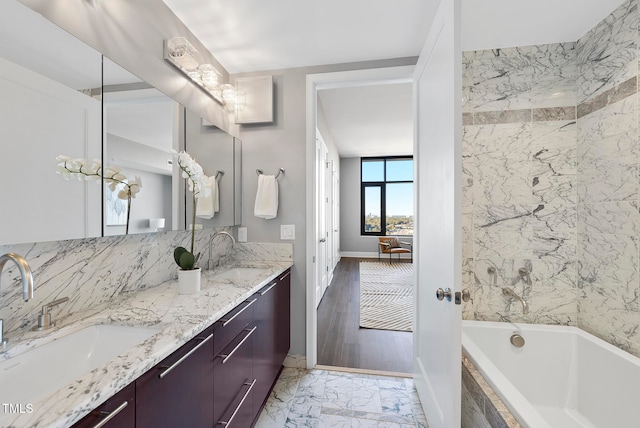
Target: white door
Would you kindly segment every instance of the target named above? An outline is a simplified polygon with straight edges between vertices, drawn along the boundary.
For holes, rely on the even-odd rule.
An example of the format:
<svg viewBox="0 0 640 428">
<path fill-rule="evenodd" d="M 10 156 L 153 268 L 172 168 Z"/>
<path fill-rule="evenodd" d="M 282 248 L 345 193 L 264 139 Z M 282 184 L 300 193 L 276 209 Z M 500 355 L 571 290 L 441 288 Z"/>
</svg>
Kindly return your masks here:
<svg viewBox="0 0 640 428">
<path fill-rule="evenodd" d="M 327 205 L 326 178 L 328 150 L 320 137 L 316 141 L 316 166 L 317 219 L 316 231 L 317 245 L 316 275 L 317 280 L 316 285 L 316 307 L 318 306 L 322 297 L 328 286 L 327 241 Z"/>
<path fill-rule="evenodd" d="M 460 292 L 461 276 L 461 55 L 459 29 L 460 17 L 460 0 L 442 0 L 415 71 L 416 109 L 415 155 L 417 160 L 416 177 L 417 218 L 416 265 L 417 295 L 416 328 L 414 334 L 415 374 L 416 385 L 431 428 L 459 428 L 461 421 L 461 307 L 454 302 L 456 292 Z M 454 299 L 436 300 L 436 290 L 450 289 Z"/>
<path fill-rule="evenodd" d="M 333 219 L 332 224 L 332 229 L 333 239 L 331 252 L 333 253 L 331 269 L 334 270 L 340 259 L 340 249 L 339 220 L 340 214 L 339 179 L 338 170 L 335 164 L 332 165 L 332 215 Z"/>
</svg>

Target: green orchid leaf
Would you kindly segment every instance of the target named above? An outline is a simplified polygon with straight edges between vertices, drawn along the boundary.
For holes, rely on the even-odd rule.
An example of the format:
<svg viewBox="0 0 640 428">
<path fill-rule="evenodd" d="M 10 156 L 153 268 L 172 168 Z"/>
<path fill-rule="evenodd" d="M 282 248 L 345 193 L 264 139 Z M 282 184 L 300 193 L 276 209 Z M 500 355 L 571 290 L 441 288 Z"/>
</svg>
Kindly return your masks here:
<svg viewBox="0 0 640 428">
<path fill-rule="evenodd" d="M 181 266 L 180 261 L 180 257 L 181 257 L 183 253 L 187 252 L 187 250 L 183 247 L 177 247 L 174 251 L 174 259 L 179 266 Z"/>
<path fill-rule="evenodd" d="M 180 256 L 179 262 L 179 266 L 184 270 L 190 270 L 194 269 L 195 265 L 195 258 L 193 254 L 187 251 L 184 251 Z"/>
</svg>

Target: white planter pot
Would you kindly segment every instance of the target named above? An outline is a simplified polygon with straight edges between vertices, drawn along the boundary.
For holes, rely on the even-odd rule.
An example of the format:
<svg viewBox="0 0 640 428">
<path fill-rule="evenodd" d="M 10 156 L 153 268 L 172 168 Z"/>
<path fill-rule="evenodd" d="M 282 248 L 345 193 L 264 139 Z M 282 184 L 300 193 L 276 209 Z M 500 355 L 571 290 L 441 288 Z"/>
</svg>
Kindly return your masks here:
<svg viewBox="0 0 640 428">
<path fill-rule="evenodd" d="M 190 270 L 185 270 L 179 269 L 178 272 L 179 294 L 192 294 L 200 291 L 201 285 L 201 268 Z"/>
</svg>

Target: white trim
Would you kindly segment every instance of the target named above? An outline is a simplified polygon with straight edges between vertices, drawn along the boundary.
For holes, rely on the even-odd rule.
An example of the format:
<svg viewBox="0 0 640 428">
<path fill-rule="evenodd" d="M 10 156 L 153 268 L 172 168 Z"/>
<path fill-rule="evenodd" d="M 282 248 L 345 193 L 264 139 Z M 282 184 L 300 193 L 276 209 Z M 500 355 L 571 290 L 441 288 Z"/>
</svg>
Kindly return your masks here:
<svg viewBox="0 0 640 428">
<path fill-rule="evenodd" d="M 378 253 L 376 252 L 359 252 L 343 251 L 340 253 L 341 257 L 363 258 L 373 258 L 377 259 L 378 257 Z"/>
<path fill-rule="evenodd" d="M 306 269 L 306 365 L 309 370 L 317 364 L 317 315 L 315 297 L 315 268 L 314 268 L 317 238 L 315 236 L 315 228 L 317 212 L 315 189 L 315 150 L 317 119 L 317 90 L 322 89 L 329 89 L 369 85 L 375 84 L 412 83 L 413 79 L 414 66 L 392 67 L 306 75 L 306 171 Z"/>
</svg>

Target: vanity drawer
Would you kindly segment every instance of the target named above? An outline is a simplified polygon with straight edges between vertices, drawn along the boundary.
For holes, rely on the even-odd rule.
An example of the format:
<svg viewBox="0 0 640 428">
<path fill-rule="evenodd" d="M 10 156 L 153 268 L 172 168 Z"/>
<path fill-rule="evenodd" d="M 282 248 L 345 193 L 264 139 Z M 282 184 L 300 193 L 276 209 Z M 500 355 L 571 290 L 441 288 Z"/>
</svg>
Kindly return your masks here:
<svg viewBox="0 0 640 428">
<path fill-rule="evenodd" d="M 130 428 L 135 426 L 135 385 L 132 383 L 113 396 L 82 419 L 72 426 L 72 428 L 93 428 L 97 427 L 110 428 Z"/>
<path fill-rule="evenodd" d="M 256 382 L 253 376 L 253 352 L 254 342 L 257 338 L 257 327 L 252 323 L 244 328 L 214 359 L 214 427 L 249 427 L 254 417 L 253 410 L 253 389 Z"/>
<path fill-rule="evenodd" d="M 214 355 L 218 354 L 235 338 L 252 322 L 254 315 L 253 307 L 257 299 L 254 295 L 246 301 L 240 304 L 215 323 L 214 328 Z"/>
</svg>

